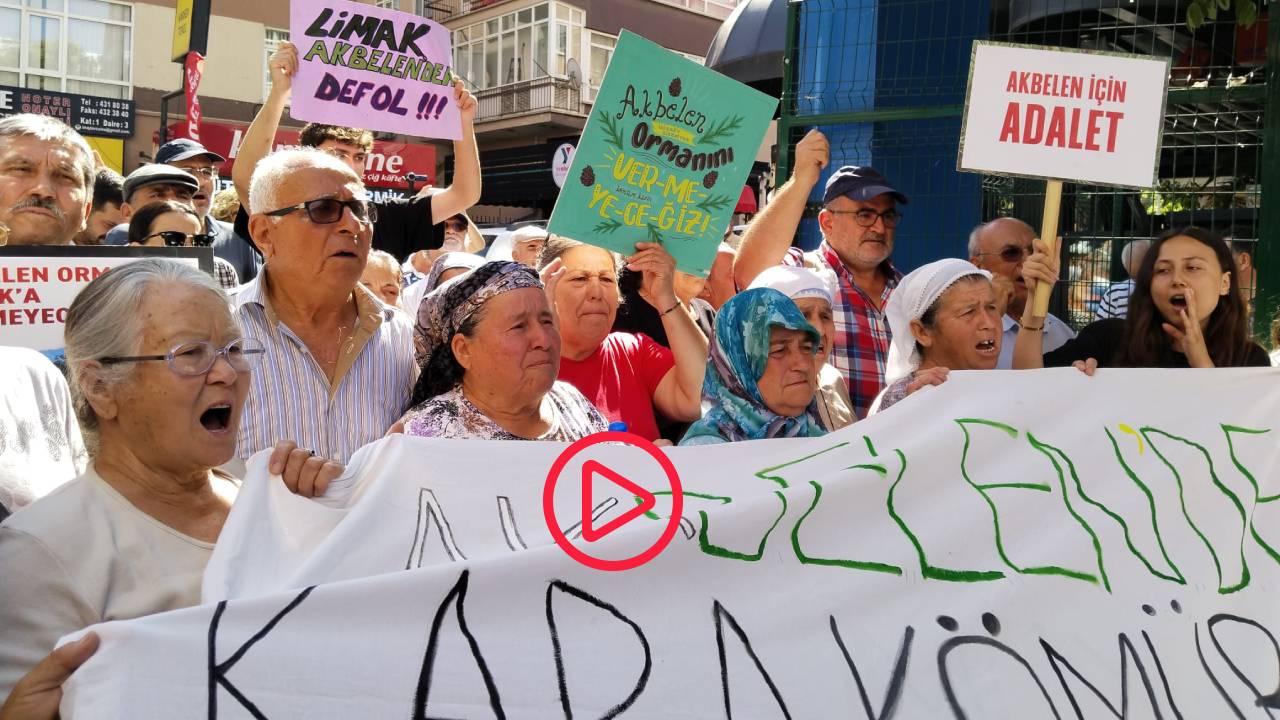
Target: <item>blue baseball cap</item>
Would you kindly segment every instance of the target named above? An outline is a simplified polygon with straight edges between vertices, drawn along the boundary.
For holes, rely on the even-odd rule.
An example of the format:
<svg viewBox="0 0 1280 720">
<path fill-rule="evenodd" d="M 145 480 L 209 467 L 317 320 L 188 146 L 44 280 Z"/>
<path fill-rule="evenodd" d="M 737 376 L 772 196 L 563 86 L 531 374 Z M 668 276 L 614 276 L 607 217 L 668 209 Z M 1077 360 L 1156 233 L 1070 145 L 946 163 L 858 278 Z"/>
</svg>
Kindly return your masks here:
<svg viewBox="0 0 1280 720">
<path fill-rule="evenodd" d="M 225 158 L 218 154 L 209 150 L 198 142 L 187 138 L 179 138 L 168 142 L 158 148 L 155 158 L 155 163 L 167 164 L 195 157 L 206 156 L 216 163 L 224 162 Z"/>
<path fill-rule="evenodd" d="M 888 181 L 880 172 L 869 166 L 843 166 L 830 176 L 826 184 L 823 201 L 825 205 L 841 195 L 862 203 L 880 195 L 891 194 L 897 202 L 905 204 L 909 202 L 905 195 L 891 186 Z"/>
</svg>

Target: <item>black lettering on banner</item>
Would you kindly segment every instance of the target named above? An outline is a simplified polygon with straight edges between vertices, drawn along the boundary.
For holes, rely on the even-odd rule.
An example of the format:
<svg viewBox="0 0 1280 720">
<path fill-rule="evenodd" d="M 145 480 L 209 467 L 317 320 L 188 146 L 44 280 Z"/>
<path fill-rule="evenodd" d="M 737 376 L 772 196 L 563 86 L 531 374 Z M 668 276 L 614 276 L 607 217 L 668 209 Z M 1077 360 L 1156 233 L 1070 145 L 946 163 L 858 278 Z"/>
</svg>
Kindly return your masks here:
<svg viewBox="0 0 1280 720">
<path fill-rule="evenodd" d="M 1219 623 L 1227 621 L 1252 627 L 1262 632 L 1270 643 L 1280 661 L 1280 645 L 1275 637 L 1266 627 L 1251 619 L 1225 613 L 1219 613 L 1209 618 L 1206 624 L 1210 638 L 1219 654 L 1239 680 L 1253 693 L 1256 706 L 1264 709 L 1270 717 L 1275 717 L 1271 710 L 1280 708 L 1280 687 L 1266 694 L 1249 679 L 1223 648 L 1216 633 L 1216 627 Z"/>
<path fill-rule="evenodd" d="M 1148 633 L 1143 629 L 1142 635 L 1152 657 L 1159 676 L 1167 699 L 1174 717 L 1178 720 L 1183 720 L 1183 716 L 1177 706 L 1172 694 L 1170 685 L 1161 660 Z"/>
<path fill-rule="evenodd" d="M 888 720 L 894 716 L 897 704 L 901 697 L 909 661 L 910 650 L 915 631 L 912 626 L 905 626 L 904 634 L 879 714 L 874 712 L 864 684 L 858 669 L 844 643 L 833 614 L 829 619 L 832 634 L 854 678 L 868 720 Z"/>
<path fill-rule="evenodd" d="M 528 545 L 521 535 L 516 522 L 510 499 L 505 496 L 497 496 L 497 501 L 500 525 L 507 545 L 513 551 L 528 550 Z M 609 497 L 599 503 L 593 508 L 592 515 L 593 522 L 597 521 L 608 511 L 617 505 L 619 501 L 614 497 Z M 563 531 L 566 537 L 571 540 L 581 537 L 582 523 L 579 521 Z"/>
<path fill-rule="evenodd" d="M 790 720 L 791 716 L 779 690 L 752 647 L 750 640 L 736 620 L 721 604 L 718 600 L 713 600 L 713 615 L 720 666 L 724 704 L 727 718 L 732 719 L 732 711 L 728 670 L 724 639 L 723 625 L 726 621 L 771 692 L 784 717 Z"/>
<path fill-rule="evenodd" d="M 949 638 L 939 649 L 937 659 L 939 674 L 947 700 L 957 720 L 967 720 L 968 716 L 961 707 L 950 678 L 947 660 L 950 653 L 958 647 L 973 645 L 992 647 L 1013 658 L 1022 666 L 1037 685 L 1056 720 L 1061 720 L 1061 716 L 1052 701 L 1044 685 L 1029 663 L 1014 650 L 1000 641 L 982 636 L 968 635 Z M 1044 717 L 1029 714 L 1027 717 Z"/>
<path fill-rule="evenodd" d="M 225 600 L 218 603 L 209 625 L 208 642 L 208 720 L 217 719 L 217 687 L 222 686 L 246 710 L 257 720 L 266 720 L 266 716 L 246 697 L 234 685 L 226 676 L 235 664 L 239 662 L 252 646 L 267 636 L 283 618 L 302 603 L 316 587 L 312 586 L 305 589 L 246 642 L 239 647 L 226 661 L 219 664 L 216 660 L 216 650 L 218 629 L 227 604 Z"/>
<path fill-rule="evenodd" d="M 1062 671 L 1063 667 L 1099 699 L 1116 718 L 1129 718 L 1128 669 L 1128 658 L 1132 658 L 1140 676 L 1152 709 L 1157 720 L 1162 719 L 1158 701 L 1146 670 L 1132 643 L 1125 633 L 1119 633 L 1118 640 L 1121 663 L 1120 674 L 1121 696 L 1121 708 L 1118 712 L 1115 705 L 1091 682 L 1048 642 L 1041 637 L 1040 643 L 1054 671 L 1078 718 L 1083 720 L 1084 715 L 1072 689 Z"/>
<path fill-rule="evenodd" d="M 556 580 L 549 584 L 546 594 L 546 614 L 555 660 L 560 700 L 566 719 L 571 720 L 573 714 L 568 692 L 567 679 L 561 644 L 552 603 L 553 591 L 559 591 L 590 604 L 607 612 L 630 627 L 641 644 L 644 655 L 644 663 L 642 671 L 631 693 L 620 703 L 601 716 L 602 720 L 609 720 L 618 716 L 629 708 L 645 689 L 652 670 L 652 653 L 647 639 L 639 625 L 623 614 L 614 606 L 562 581 Z"/>
<path fill-rule="evenodd" d="M 479 647 L 478 642 L 468 627 L 465 614 L 465 602 L 469 579 L 469 570 L 464 570 L 438 607 L 433 620 L 426 650 L 424 655 L 414 699 L 413 720 L 434 720 L 425 714 L 431 687 L 432 675 L 437 655 L 440 631 L 449 608 L 453 606 L 459 628 L 466 640 L 483 679 L 491 709 L 497 719 L 505 718 L 496 684 Z"/>
<path fill-rule="evenodd" d="M 1206 661 L 1199 635 L 1199 623 L 1193 624 L 1194 632 L 1194 638 L 1198 657 L 1206 675 L 1220 695 L 1225 701 L 1231 710 L 1234 716 L 1239 720 L 1245 720 L 1244 716 L 1232 700 Z"/>
<path fill-rule="evenodd" d="M 458 547 L 454 539 L 451 527 L 434 493 L 429 488 L 420 488 L 418 502 L 418 514 L 415 532 L 408 559 L 405 566 L 406 570 L 421 567 L 432 519 L 438 528 L 438 532 L 443 548 L 451 561 L 466 560 L 465 556 Z"/>
</svg>

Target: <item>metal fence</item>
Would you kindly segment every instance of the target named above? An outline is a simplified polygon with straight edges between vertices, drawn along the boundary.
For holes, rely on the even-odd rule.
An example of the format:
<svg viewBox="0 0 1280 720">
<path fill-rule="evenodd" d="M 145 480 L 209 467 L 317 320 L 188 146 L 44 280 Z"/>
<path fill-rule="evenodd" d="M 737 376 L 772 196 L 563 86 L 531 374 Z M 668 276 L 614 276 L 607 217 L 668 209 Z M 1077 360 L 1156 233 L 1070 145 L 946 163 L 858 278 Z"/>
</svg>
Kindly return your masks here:
<svg viewBox="0 0 1280 720">
<path fill-rule="evenodd" d="M 789 176 L 793 146 L 811 126 L 820 128 L 832 142 L 831 170 L 845 164 L 874 164 L 911 198 L 898 229 L 894 260 L 904 271 L 939 257 L 965 257 L 968 231 L 979 222 L 1012 215 L 1039 227 L 1044 182 L 956 172 L 955 167 L 971 44 L 976 39 L 1155 55 L 1173 60 L 1157 187 L 1143 191 L 1065 183 L 1062 210 L 1064 281 L 1055 294 L 1054 311 L 1078 327 L 1093 318 L 1098 297 L 1109 284 L 1126 277 L 1118 257 L 1128 240 L 1152 237 L 1167 228 L 1195 224 L 1230 236 L 1245 265 L 1240 278 L 1257 307 L 1255 327 L 1261 340 L 1280 306 L 1280 80 L 1280 27 L 1265 18 L 1277 16 L 1280 0 L 1260 4 L 1259 21 L 1250 29 L 1241 28 L 1227 11 L 1193 31 L 1186 26 L 1186 0 L 791 0 L 779 135 L 779 183 Z M 799 242 L 812 246 L 820 240 L 815 219 L 822 183 L 818 183 Z M 1274 187 L 1269 203 L 1263 188 Z"/>
</svg>

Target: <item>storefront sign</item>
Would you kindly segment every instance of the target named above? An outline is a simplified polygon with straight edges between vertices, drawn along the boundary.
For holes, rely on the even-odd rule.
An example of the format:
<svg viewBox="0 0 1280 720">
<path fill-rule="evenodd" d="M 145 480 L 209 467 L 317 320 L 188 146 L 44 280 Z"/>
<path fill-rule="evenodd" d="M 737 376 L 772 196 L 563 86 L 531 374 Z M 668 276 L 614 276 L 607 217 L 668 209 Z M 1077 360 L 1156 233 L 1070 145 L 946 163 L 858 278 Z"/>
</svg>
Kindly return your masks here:
<svg viewBox="0 0 1280 720">
<path fill-rule="evenodd" d="M 436 178 L 436 149 L 429 145 L 380 141 L 375 140 L 373 149 L 368 156 L 364 178 L 365 186 L 400 189 L 409 189 L 405 178 L 410 172 L 415 175 L 414 190 L 433 184 Z M 219 167 L 220 175 L 229 178 L 247 127 L 243 125 L 205 121 L 201 123 L 201 142 L 206 148 L 227 158 L 226 162 Z M 299 133 L 294 130 L 279 130 L 275 135 L 272 150 L 298 147 Z M 182 122 L 170 126 L 170 137 L 179 137 L 182 132 Z"/>
<path fill-rule="evenodd" d="M 449 29 L 417 15 L 344 0 L 292 0 L 290 4 L 290 32 L 299 54 L 299 67 L 294 79 L 290 113 L 294 119 L 402 133 L 413 136 L 455 139 L 461 138 L 461 116 L 453 97 L 452 49 Z"/>
<path fill-rule="evenodd" d="M 202 114 L 198 97 L 198 91 L 204 68 L 204 57 L 198 52 L 192 51 L 188 53 L 184 69 L 184 86 L 187 118 L 183 124 L 184 136 L 200 143 L 200 125 Z"/>
<path fill-rule="evenodd" d="M 704 277 L 708 273 L 766 129 L 777 106 L 777 100 L 628 31 L 622 32 L 550 220 L 549 231 L 630 255 L 638 242 L 659 242 L 674 256 L 679 270 Z"/>
<path fill-rule="evenodd" d="M 574 154 L 576 150 L 575 146 L 568 143 L 564 143 L 557 148 L 553 156 L 552 163 L 552 171 L 553 179 L 557 187 L 563 187 L 565 181 L 568 176 Z"/>
<path fill-rule="evenodd" d="M 57 117 L 85 136 L 96 137 L 129 138 L 133 136 L 135 107 L 134 101 L 5 86 L 0 86 L 0 117 L 24 113 L 33 113 Z"/>
</svg>

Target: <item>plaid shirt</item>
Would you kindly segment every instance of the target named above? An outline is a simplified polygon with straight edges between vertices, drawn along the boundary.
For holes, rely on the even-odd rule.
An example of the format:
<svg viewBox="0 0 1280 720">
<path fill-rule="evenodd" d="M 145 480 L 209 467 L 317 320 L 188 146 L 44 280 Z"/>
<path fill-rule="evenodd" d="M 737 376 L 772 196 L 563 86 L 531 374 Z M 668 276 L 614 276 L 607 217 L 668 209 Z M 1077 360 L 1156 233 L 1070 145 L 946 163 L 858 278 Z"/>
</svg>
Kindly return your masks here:
<svg viewBox="0 0 1280 720">
<path fill-rule="evenodd" d="M 855 284 L 853 276 L 832 248 L 824 241 L 817 251 L 805 254 L 797 248 L 791 248 L 784 259 L 784 264 L 801 267 L 805 266 L 831 270 L 838 279 L 840 288 L 833 310 L 835 329 L 832 363 L 844 376 L 857 418 L 865 418 L 869 408 L 885 385 L 884 378 L 891 337 L 887 318 L 883 310 L 902 275 L 886 261 L 889 274 L 877 308 L 868 295 Z"/>
</svg>

